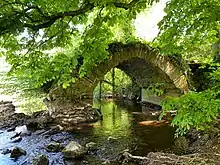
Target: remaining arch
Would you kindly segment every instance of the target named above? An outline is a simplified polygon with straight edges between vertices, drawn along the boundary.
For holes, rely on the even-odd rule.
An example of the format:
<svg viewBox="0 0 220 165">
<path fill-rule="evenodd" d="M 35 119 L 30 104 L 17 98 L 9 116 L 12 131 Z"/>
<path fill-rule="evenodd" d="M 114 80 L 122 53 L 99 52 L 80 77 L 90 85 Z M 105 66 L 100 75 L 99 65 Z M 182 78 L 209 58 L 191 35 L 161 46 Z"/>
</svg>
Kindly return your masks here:
<svg viewBox="0 0 220 165">
<path fill-rule="evenodd" d="M 173 58 L 166 56 L 162 56 L 154 49 L 153 49 L 147 45 L 145 45 L 140 43 L 137 43 L 133 44 L 129 44 L 125 45 L 119 44 L 114 44 L 110 45 L 110 54 L 109 58 L 95 67 L 93 68 L 92 72 L 88 74 L 86 78 L 82 79 L 80 83 L 83 84 L 88 84 L 88 85 L 91 89 L 87 90 L 89 91 L 93 90 L 99 81 L 103 78 L 105 74 L 113 68 L 118 66 L 124 62 L 125 61 L 130 61 L 135 58 L 138 58 L 143 59 L 148 62 L 151 66 L 157 69 L 166 74 L 176 87 L 182 90 L 182 91 L 186 91 L 190 88 L 189 87 L 187 79 L 187 71 L 178 61 Z"/>
<path fill-rule="evenodd" d="M 104 79 L 104 75 L 114 67 L 122 67 L 130 62 L 132 63 L 136 59 L 140 59 L 145 61 L 156 73 L 165 75 L 164 78 L 166 80 L 173 83 L 174 86 L 182 91 L 188 91 L 189 89 L 187 73 L 187 69 L 178 61 L 171 57 L 165 56 L 161 56 L 158 52 L 147 45 L 141 43 L 125 44 L 110 44 L 109 49 L 110 54 L 108 59 L 101 63 L 96 65 L 87 76 L 77 80 L 72 86 L 66 89 L 62 89 L 62 87 L 53 88 L 50 92 L 50 99 L 49 108 L 52 115 L 60 124 L 61 120 L 65 125 L 71 124 L 75 124 L 81 122 L 91 121 L 95 120 L 91 106 L 88 106 L 88 103 L 92 104 L 93 91 L 100 80 Z M 85 118 L 80 118 L 77 116 L 84 116 Z M 81 106 L 83 108 L 78 108 Z"/>
<path fill-rule="evenodd" d="M 71 88 L 65 89 L 56 88 L 50 92 L 57 97 L 70 97 L 68 98 L 74 97 L 74 99 L 78 97 L 84 96 L 88 96 L 92 97 L 92 93 L 99 81 L 103 79 L 104 75 L 114 67 L 118 67 L 126 61 L 131 61 L 136 58 L 142 59 L 146 61 L 150 66 L 162 73 L 164 73 L 175 86 L 177 88 L 184 92 L 189 90 L 189 87 L 187 73 L 187 68 L 183 67 L 183 65 L 177 60 L 171 57 L 167 56 L 163 56 L 159 54 L 156 50 L 152 48 L 147 45 L 140 43 L 135 43 L 123 45 L 119 43 L 115 44 L 110 44 L 109 49 L 110 54 L 108 59 L 101 63 L 96 65 L 86 77 L 80 79 L 73 84 Z"/>
</svg>

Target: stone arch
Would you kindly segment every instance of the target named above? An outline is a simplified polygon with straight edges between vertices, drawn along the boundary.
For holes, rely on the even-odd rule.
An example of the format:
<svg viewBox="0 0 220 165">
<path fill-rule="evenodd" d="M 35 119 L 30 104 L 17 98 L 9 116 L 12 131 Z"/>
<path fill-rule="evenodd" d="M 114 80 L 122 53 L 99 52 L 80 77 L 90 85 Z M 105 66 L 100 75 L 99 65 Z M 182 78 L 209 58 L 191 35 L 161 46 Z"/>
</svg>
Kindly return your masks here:
<svg viewBox="0 0 220 165">
<path fill-rule="evenodd" d="M 125 44 L 127 45 L 120 44 L 111 44 L 109 47 L 109 58 L 93 67 L 90 73 L 89 73 L 84 77 L 77 80 L 76 82 L 66 89 L 62 89 L 61 87 L 55 87 L 50 91 L 49 96 L 49 103 L 47 104 L 49 108 L 51 116 L 58 122 L 65 126 L 70 126 L 74 124 L 83 122 L 94 121 L 99 118 L 95 118 L 94 111 L 91 110 L 92 103 L 93 91 L 100 80 L 102 80 L 105 74 L 113 68 L 116 67 L 120 67 L 120 65 L 126 64 L 130 61 L 134 61 L 134 59 L 141 59 L 145 61 L 154 70 L 156 74 L 163 74 L 168 81 L 173 83 L 174 86 L 184 92 L 189 90 L 188 77 L 187 78 L 188 68 L 186 67 L 177 60 L 171 57 L 165 56 L 161 56 L 158 51 L 152 48 L 147 45 L 141 43 Z"/>
<path fill-rule="evenodd" d="M 141 59 L 142 59 L 148 63 L 151 67 L 158 70 L 157 72 L 163 73 L 166 75 L 166 79 L 168 79 L 172 81 L 176 88 L 179 88 L 182 92 L 190 90 L 189 89 L 189 87 L 187 73 L 187 68 L 184 68 L 182 64 L 177 60 L 171 57 L 165 56 L 160 55 L 157 50 L 154 49 L 147 45 L 139 43 L 135 43 L 131 44 L 125 44 L 127 45 L 119 44 L 111 44 L 109 50 L 110 54 L 108 59 L 94 67 L 91 72 L 87 75 L 87 77 L 82 79 L 79 84 L 87 84 L 88 88 L 83 87 L 81 88 L 85 88 L 80 91 L 90 92 L 93 91 L 93 90 L 99 81 L 103 78 L 105 74 L 113 68 L 118 67 L 122 64 L 127 61 L 131 61 L 136 58 Z"/>
<path fill-rule="evenodd" d="M 163 56 L 158 53 L 158 51 L 145 44 L 139 43 L 126 44 L 124 45 L 120 43 L 114 43 L 109 46 L 109 54 L 110 52 L 109 58 L 93 67 L 91 71 L 84 77 L 76 81 L 71 87 L 67 89 L 55 88 L 49 92 L 56 97 L 63 98 L 61 97 L 68 98 L 72 98 L 76 99 L 77 97 L 81 99 L 84 96 L 91 99 L 93 91 L 99 81 L 103 79 L 104 75 L 113 68 L 118 66 L 124 62 L 137 58 L 142 59 L 147 62 L 153 68 L 158 70 L 158 73 L 164 73 L 166 76 L 175 86 L 177 88 L 184 92 L 189 90 L 189 87 L 187 73 L 187 68 L 177 60 L 175 58 L 167 56 Z"/>
</svg>

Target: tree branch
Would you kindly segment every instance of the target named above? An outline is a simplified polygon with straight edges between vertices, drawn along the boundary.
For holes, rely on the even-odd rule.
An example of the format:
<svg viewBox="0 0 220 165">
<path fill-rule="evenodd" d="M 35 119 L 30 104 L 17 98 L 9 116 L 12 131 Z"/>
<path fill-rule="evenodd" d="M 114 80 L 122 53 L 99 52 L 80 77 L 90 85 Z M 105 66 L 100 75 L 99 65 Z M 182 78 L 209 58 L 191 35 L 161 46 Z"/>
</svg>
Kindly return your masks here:
<svg viewBox="0 0 220 165">
<path fill-rule="evenodd" d="M 24 27 L 26 27 L 30 28 L 34 30 L 37 30 L 49 27 L 50 26 L 56 22 L 56 20 L 66 17 L 71 16 L 69 17 L 74 17 L 85 13 L 95 8 L 95 5 L 93 4 L 88 3 L 83 7 L 79 8 L 79 9 L 74 11 L 62 12 L 49 16 L 45 17 L 48 18 L 43 22 L 36 25 L 37 24 L 24 24 Z M 121 3 L 113 2 L 105 4 L 107 5 L 113 5 L 118 8 L 122 8 L 126 10 L 127 10 L 136 5 L 139 1 L 140 0 L 133 0 L 129 3 Z M 39 10 L 42 15 L 42 12 L 38 6 L 38 12 Z"/>
</svg>

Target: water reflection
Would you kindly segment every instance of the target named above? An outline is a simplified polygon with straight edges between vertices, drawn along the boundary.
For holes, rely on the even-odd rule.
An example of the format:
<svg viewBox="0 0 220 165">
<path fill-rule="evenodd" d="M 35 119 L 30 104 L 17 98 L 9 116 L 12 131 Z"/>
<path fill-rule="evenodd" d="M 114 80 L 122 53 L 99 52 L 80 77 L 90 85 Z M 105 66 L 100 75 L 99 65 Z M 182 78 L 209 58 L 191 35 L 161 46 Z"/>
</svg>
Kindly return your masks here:
<svg viewBox="0 0 220 165">
<path fill-rule="evenodd" d="M 21 164 L 25 161 L 30 162 L 37 155 L 41 153 L 48 155 L 51 162 L 55 162 L 56 165 L 73 164 L 85 165 L 86 164 L 93 165 L 101 164 L 108 159 L 113 159 L 118 156 L 119 153 L 128 148 L 133 155 L 138 155 L 145 156 L 152 151 L 167 151 L 172 147 L 174 130 L 167 124 L 155 127 L 156 126 L 146 126 L 140 125 L 141 121 L 156 119 L 156 116 L 151 116 L 146 112 L 147 110 L 139 105 L 122 102 L 115 103 L 111 101 L 105 101 L 101 103 L 94 102 L 94 107 L 100 107 L 103 114 L 103 120 L 89 126 L 85 125 L 80 130 L 76 130 L 70 133 L 63 133 L 47 136 L 39 136 L 34 133 L 30 136 L 24 137 L 22 141 L 15 144 L 11 143 L 10 142 L 11 133 L 3 132 L 0 136 L 0 153 L 2 148 L 9 148 L 15 145 L 27 150 L 27 155 L 20 157 L 18 161 L 15 162 L 9 158 L 9 155 L 4 155 L 0 154 L 0 164 L 6 164 L 10 165 Z M 66 139 L 61 141 L 65 146 L 71 140 L 79 141 L 78 142 L 83 145 L 89 142 L 97 142 L 98 150 L 88 154 L 83 161 L 76 162 L 75 160 L 63 161 L 61 153 L 47 153 L 44 147 L 50 143 L 52 139 Z"/>
<path fill-rule="evenodd" d="M 112 136 L 118 138 L 119 144 L 118 148 L 122 148 L 120 145 L 127 144 L 127 148 L 135 148 L 134 153 L 140 155 L 145 155 L 151 151 L 160 151 L 169 150 L 173 144 L 173 136 L 174 130 L 168 124 L 164 124 L 160 126 L 155 126 L 151 125 L 147 126 L 140 125 L 140 122 L 143 121 L 154 120 L 158 118 L 158 116 L 152 115 L 151 111 L 145 107 L 139 105 L 126 102 L 117 102 L 115 103 L 111 101 L 109 102 L 101 102 L 101 110 L 103 114 L 103 121 L 96 122 L 96 127 L 93 131 L 93 135 L 91 136 L 98 137 L 102 137 L 108 138 L 106 137 Z M 95 104 L 96 107 L 100 105 L 96 102 Z M 157 112 L 153 112 L 154 115 Z"/>
<path fill-rule="evenodd" d="M 101 109 L 103 116 L 103 120 L 96 123 L 96 126 L 98 126 L 98 128 L 93 130 L 94 135 L 104 134 L 106 134 L 103 136 L 113 136 L 118 137 L 125 136 L 130 136 L 131 118 L 131 114 L 127 113 L 126 109 L 121 108 L 113 102 L 103 102 L 101 108 Z M 97 102 L 96 104 L 98 104 Z"/>
</svg>

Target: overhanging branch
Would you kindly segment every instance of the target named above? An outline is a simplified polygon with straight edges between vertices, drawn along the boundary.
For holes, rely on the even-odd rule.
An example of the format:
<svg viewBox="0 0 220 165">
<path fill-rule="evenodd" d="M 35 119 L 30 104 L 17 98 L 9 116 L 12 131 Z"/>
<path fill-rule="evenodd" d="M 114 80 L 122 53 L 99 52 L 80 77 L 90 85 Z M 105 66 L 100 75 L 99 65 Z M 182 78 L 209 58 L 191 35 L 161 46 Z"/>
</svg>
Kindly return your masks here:
<svg viewBox="0 0 220 165">
<path fill-rule="evenodd" d="M 95 8 L 95 5 L 93 4 L 88 3 L 83 7 L 79 8 L 78 10 L 65 12 L 56 13 L 56 14 L 49 16 L 47 16 L 46 20 L 45 20 L 38 24 L 24 24 L 24 27 L 26 27 L 30 28 L 34 30 L 37 30 L 49 27 L 50 26 L 56 22 L 56 20 L 66 17 L 75 17 L 85 13 Z M 105 4 L 108 5 L 113 5 L 118 8 L 122 8 L 126 10 L 127 10 L 136 5 L 139 1 L 140 0 L 133 0 L 129 3 L 121 3 L 113 2 Z M 41 11 L 41 15 L 42 13 L 42 12 L 38 6 L 38 11 Z"/>
</svg>

